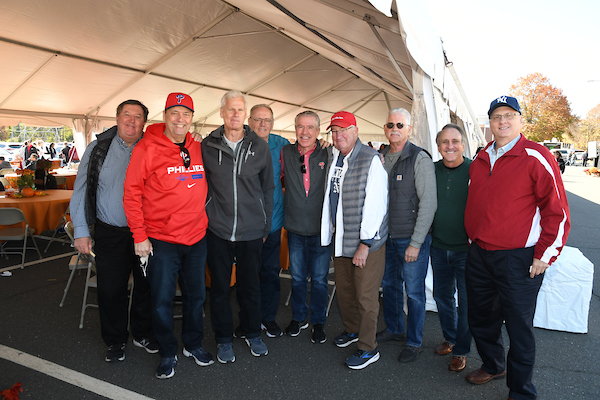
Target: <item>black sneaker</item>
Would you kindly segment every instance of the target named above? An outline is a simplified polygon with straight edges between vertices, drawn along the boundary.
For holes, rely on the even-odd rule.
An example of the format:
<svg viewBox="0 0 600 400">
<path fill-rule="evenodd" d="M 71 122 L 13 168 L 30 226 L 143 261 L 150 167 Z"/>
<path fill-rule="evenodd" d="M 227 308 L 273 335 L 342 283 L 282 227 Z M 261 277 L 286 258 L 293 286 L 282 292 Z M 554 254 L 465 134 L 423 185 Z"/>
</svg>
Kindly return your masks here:
<svg viewBox="0 0 600 400">
<path fill-rule="evenodd" d="M 325 343 L 327 339 L 324 330 L 323 324 L 315 324 L 313 327 L 311 341 L 313 343 Z"/>
<path fill-rule="evenodd" d="M 309 324 L 306 320 L 300 321 L 292 320 L 289 325 L 286 329 L 286 335 L 294 337 L 298 336 L 301 330 L 307 328 Z"/>
<path fill-rule="evenodd" d="M 143 338 L 139 339 L 133 339 L 133 344 L 137 347 L 144 348 L 148 353 L 153 354 L 158 353 L 159 349 L 159 346 L 157 341 L 153 338 Z"/>
<path fill-rule="evenodd" d="M 261 329 L 265 331 L 266 335 L 271 338 L 279 337 L 283 335 L 283 333 L 281 329 L 275 321 L 270 321 L 272 322 L 265 322 L 261 324 Z"/>
<path fill-rule="evenodd" d="M 234 337 L 236 338 L 245 339 L 246 337 L 246 333 L 243 329 L 241 325 L 240 325 L 234 329 Z"/>
<path fill-rule="evenodd" d="M 346 347 L 353 343 L 358 341 L 359 339 L 358 333 L 348 333 L 345 329 L 342 333 L 333 339 L 335 345 L 339 347 Z"/>
<path fill-rule="evenodd" d="M 381 343 L 393 340 L 396 341 L 405 341 L 406 339 L 406 333 L 400 334 L 395 334 L 390 332 L 386 329 L 376 334 L 376 342 Z"/>
<path fill-rule="evenodd" d="M 122 344 L 114 344 L 109 346 L 107 351 L 105 360 L 106 362 L 123 361 L 125 358 L 125 350 L 126 344 L 124 343 L 120 343 Z"/>
<path fill-rule="evenodd" d="M 421 351 L 421 347 L 409 346 L 408 344 L 405 349 L 401 352 L 398 358 L 399 363 L 400 362 L 412 362 L 416 361 L 418 355 Z"/>
</svg>

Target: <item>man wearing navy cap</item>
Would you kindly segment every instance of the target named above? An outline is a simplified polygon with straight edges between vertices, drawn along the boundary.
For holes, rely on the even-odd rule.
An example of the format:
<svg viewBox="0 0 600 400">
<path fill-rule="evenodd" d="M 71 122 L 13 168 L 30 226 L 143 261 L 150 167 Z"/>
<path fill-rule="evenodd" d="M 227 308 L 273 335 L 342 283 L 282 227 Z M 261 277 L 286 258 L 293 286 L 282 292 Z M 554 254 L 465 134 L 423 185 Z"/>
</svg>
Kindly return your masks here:
<svg viewBox="0 0 600 400">
<path fill-rule="evenodd" d="M 521 134 L 522 118 L 517 98 L 502 96 L 492 101 L 488 113 L 494 139 L 472 162 L 469 173 L 470 183 L 465 213 L 465 228 L 471 243 L 467 256 L 465 276 L 468 301 L 468 317 L 470 329 L 483 363 L 480 368 L 469 373 L 466 380 L 474 384 L 483 384 L 506 375 L 510 399 L 535 399 L 537 394 L 532 378 L 535 355 L 535 343 L 533 320 L 537 297 L 545 271 L 557 257 L 567 240 L 570 224 L 568 204 L 558 165 L 547 148 L 528 140 Z M 504 320 L 511 340 L 509 354 L 506 362 L 501 330 Z"/>
<path fill-rule="evenodd" d="M 357 341 L 357 351 L 344 362 L 350 369 L 362 369 L 378 360 L 380 356 L 376 339 L 379 290 L 385 268 L 385 242 L 387 238 L 388 223 L 387 219 L 388 191 L 387 176 L 379 155 L 375 150 L 361 143 L 358 137 L 355 115 L 345 111 L 339 111 L 332 116 L 330 126 L 334 146 L 332 163 L 328 171 L 321 223 L 321 246 L 328 246 L 333 242 L 334 264 L 338 303 L 345 330 L 332 340 L 339 347 L 346 347 Z"/>
</svg>

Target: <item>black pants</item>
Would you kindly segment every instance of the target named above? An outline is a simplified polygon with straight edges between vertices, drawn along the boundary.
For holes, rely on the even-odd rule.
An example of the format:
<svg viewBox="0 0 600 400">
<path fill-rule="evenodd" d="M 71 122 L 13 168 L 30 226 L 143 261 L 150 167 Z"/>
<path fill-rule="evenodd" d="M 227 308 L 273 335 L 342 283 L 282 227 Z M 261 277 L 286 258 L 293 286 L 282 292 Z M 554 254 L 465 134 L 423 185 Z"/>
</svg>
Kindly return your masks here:
<svg viewBox="0 0 600 400">
<path fill-rule="evenodd" d="M 535 358 L 535 341 L 533 321 L 537 297 L 543 278 L 543 274 L 530 279 L 529 269 L 533 262 L 534 248 L 491 251 L 484 250 L 474 242 L 470 246 L 467 258 L 465 275 L 468 300 L 468 317 L 470 329 L 483 362 L 482 369 L 491 374 L 497 374 L 507 369 L 507 384 L 510 390 L 509 397 L 516 399 L 535 399 L 537 394 L 536 389 L 532 382 L 532 377 Z M 510 341 L 507 363 L 505 363 L 505 354 L 501 331 L 504 320 Z"/>
<path fill-rule="evenodd" d="M 119 229 L 103 223 L 96 223 L 94 233 L 98 286 L 98 299 L 102 338 L 108 347 L 113 344 L 126 343 L 130 334 L 127 329 L 128 319 L 128 282 L 130 274 L 133 270 L 134 280 L 134 287 L 131 311 L 131 328 L 133 337 L 137 339 L 152 337 L 151 298 L 150 287 L 140 268 L 139 259 L 134 252 L 134 244 L 132 234 L 127 230 Z"/>
<path fill-rule="evenodd" d="M 261 254 L 263 242 L 262 238 L 248 241 L 232 242 L 220 238 L 209 230 L 207 234 L 207 262 L 211 277 L 210 300 L 212 326 L 217 343 L 227 343 L 233 341 L 233 318 L 230 297 L 230 286 L 232 267 L 235 258 L 240 308 L 240 320 L 242 328 L 246 333 L 246 337 L 251 338 L 260 336 L 261 310 L 261 292 L 259 278 L 259 274 L 262 263 Z"/>
</svg>

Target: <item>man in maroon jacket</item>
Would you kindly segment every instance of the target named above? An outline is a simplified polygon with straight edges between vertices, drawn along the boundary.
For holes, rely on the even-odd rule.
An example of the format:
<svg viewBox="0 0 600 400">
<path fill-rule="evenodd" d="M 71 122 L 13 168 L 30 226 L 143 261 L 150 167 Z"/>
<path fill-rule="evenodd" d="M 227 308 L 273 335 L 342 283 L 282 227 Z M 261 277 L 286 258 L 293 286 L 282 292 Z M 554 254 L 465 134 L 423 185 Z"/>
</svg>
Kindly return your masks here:
<svg viewBox="0 0 600 400">
<path fill-rule="evenodd" d="M 518 100 L 512 97 L 502 96 L 492 101 L 488 114 L 494 139 L 472 162 L 469 175 L 471 180 L 465 213 L 465 229 L 471 242 L 466 263 L 466 284 L 468 300 L 469 326 L 483 363 L 480 368 L 468 374 L 467 381 L 478 385 L 507 374 L 507 384 L 510 390 L 508 399 L 536 399 L 537 392 L 531 380 L 535 358 L 535 343 L 533 320 L 537 297 L 545 271 L 556 258 L 566 242 L 570 226 L 568 203 L 557 164 L 547 148 L 528 140 L 521 134 L 522 118 Z M 504 320 L 511 340 L 511 346 L 506 363 L 501 329 Z"/>
</svg>

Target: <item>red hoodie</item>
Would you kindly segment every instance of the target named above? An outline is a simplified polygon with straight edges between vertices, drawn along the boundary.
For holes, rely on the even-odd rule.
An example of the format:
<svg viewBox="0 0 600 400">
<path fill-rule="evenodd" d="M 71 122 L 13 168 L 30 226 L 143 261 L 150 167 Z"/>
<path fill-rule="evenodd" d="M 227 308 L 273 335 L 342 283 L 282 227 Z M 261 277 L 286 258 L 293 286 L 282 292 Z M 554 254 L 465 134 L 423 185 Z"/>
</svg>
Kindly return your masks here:
<svg viewBox="0 0 600 400">
<path fill-rule="evenodd" d="M 143 137 L 134 148 L 126 175 L 123 203 L 129 226 L 133 234 L 135 243 L 140 243 L 149 237 L 171 243 L 190 245 L 197 243 L 205 236 L 208 220 L 205 210 L 205 205 L 207 194 L 207 184 L 201 152 L 201 146 L 187 132 L 185 146 L 189 151 L 191 160 L 189 169 L 184 167 L 179 147 L 164 135 L 165 123 L 151 125 L 147 128 Z"/>
</svg>

